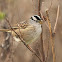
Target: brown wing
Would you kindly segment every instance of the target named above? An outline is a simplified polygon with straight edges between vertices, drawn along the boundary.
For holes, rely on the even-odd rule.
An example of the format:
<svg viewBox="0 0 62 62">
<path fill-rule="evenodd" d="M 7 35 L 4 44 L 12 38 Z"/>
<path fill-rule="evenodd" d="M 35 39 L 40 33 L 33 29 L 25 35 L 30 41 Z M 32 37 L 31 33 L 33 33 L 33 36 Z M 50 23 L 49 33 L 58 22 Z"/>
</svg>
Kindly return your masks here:
<svg viewBox="0 0 62 62">
<path fill-rule="evenodd" d="M 29 25 L 27 21 L 24 21 L 19 23 L 18 22 L 17 27 L 20 27 L 24 29 Z"/>
<path fill-rule="evenodd" d="M 11 29 L 12 28 L 7 29 L 0 29 L 1 32 L 12 32 L 12 30 L 13 29 L 14 30 L 21 29 L 25 29 L 29 24 L 25 21 L 23 22 L 22 22 L 16 25 L 16 27 L 11 27 L 13 28 Z M 18 27 L 18 25 L 19 25 L 19 26 Z"/>
<path fill-rule="evenodd" d="M 34 37 L 35 35 L 36 37 L 35 33 L 36 35 L 36 31 L 34 26 L 28 26 L 24 29 L 18 29 L 14 31 L 21 36 L 26 42 L 26 43 L 29 42 L 30 43 Z M 18 36 L 13 32 L 11 33 L 15 36 Z"/>
</svg>

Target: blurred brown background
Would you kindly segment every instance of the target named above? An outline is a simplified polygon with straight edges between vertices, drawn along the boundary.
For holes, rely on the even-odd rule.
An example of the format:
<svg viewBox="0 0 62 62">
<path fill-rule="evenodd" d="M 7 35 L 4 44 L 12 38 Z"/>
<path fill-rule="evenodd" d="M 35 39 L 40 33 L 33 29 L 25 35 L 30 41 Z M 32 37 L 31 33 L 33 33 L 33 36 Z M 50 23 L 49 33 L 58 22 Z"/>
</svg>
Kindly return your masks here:
<svg viewBox="0 0 62 62">
<path fill-rule="evenodd" d="M 21 22 L 21 21 L 26 21 L 26 20 L 29 20 L 29 19 L 32 15 L 35 15 L 39 13 L 37 11 L 38 10 L 38 0 L 0 0 L 0 11 L 2 11 L 6 13 L 12 26 L 15 26 L 15 24 Z M 41 0 L 41 11 L 45 17 L 45 10 L 48 9 L 50 6 L 51 5 L 51 1 L 52 1 L 52 5 L 50 11 L 49 11 L 49 17 L 50 17 L 51 23 L 52 24 L 52 31 L 54 27 L 54 25 L 56 20 L 56 15 L 57 15 L 57 6 L 58 6 L 58 3 L 60 5 L 60 13 L 59 13 L 59 19 L 58 19 L 57 29 L 56 29 L 56 35 L 55 35 L 55 54 L 56 54 L 56 62 L 62 62 L 62 42 L 61 41 L 62 41 L 62 26 L 61 25 L 62 25 L 62 21 L 61 20 L 62 20 L 62 12 L 61 11 L 62 11 L 62 3 L 61 3 L 62 1 L 59 0 L 53 0 L 53 1 L 52 0 Z M 14 55 L 13 55 L 13 62 L 39 62 L 39 61 L 36 56 L 32 55 L 32 53 L 22 43 L 18 45 L 18 47 L 16 48 Z M 47 49 L 48 49 L 48 41 L 49 41 L 49 55 L 48 55 L 48 59 L 47 62 L 52 62 L 53 59 L 52 59 L 51 44 L 50 44 L 50 39 L 49 39 L 49 31 L 48 28 L 46 27 L 45 23 L 43 24 L 43 40 L 44 40 L 44 51 L 45 51 L 45 55 L 47 55 Z M 38 55 L 41 57 L 41 55 L 39 54 L 39 52 L 41 53 L 41 42 L 40 39 L 37 41 L 30 44 L 31 47 L 38 53 Z M 8 23 L 4 19 L 3 21 L 0 21 L 0 28 L 2 28 L 4 26 L 7 28 L 9 27 Z M 0 32 L 0 44 L 2 44 L 4 42 L 5 36 L 4 33 Z M 5 60 L 2 60 L 0 59 L 0 62 L 6 62 Z M 7 62 L 11 62 L 11 60 Z M 1 50 L 0 50 L 0 53 L 1 53 Z M 38 50 L 40 51 L 38 52 Z"/>
</svg>

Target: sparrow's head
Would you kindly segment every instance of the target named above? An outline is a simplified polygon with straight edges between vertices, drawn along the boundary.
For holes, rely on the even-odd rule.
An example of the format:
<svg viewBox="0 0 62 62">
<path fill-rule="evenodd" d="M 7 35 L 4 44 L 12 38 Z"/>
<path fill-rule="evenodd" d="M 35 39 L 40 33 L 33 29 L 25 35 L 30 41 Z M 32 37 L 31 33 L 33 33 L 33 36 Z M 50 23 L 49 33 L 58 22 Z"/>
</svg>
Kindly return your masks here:
<svg viewBox="0 0 62 62">
<path fill-rule="evenodd" d="M 42 24 L 43 20 L 40 16 L 36 15 L 35 15 L 30 18 L 31 20 L 31 22 L 33 22 Z"/>
</svg>

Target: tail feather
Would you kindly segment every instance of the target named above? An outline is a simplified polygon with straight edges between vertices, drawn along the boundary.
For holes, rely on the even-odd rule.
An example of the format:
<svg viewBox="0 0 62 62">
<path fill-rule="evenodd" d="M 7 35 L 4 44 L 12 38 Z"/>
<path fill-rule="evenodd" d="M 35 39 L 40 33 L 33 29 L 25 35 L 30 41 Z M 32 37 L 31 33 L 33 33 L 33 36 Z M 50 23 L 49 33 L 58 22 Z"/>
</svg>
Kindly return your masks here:
<svg viewBox="0 0 62 62">
<path fill-rule="evenodd" d="M 0 29 L 0 32 L 11 32 L 11 30 L 9 29 Z"/>
<path fill-rule="evenodd" d="M 0 32 L 12 32 L 12 29 L 14 29 L 15 30 L 20 28 L 18 27 L 11 27 L 13 28 L 11 29 L 0 29 Z"/>
</svg>

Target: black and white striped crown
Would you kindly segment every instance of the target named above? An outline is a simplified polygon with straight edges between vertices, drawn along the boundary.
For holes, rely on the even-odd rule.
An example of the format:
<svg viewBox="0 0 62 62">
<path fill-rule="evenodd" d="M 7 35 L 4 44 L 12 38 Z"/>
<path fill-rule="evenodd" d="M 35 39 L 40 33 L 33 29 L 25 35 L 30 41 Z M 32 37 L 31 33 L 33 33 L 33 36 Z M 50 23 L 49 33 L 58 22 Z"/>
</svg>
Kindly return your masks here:
<svg viewBox="0 0 62 62">
<path fill-rule="evenodd" d="M 42 20 L 40 16 L 36 15 L 32 16 L 30 19 L 34 20 L 34 21 L 38 20 Z"/>
</svg>

